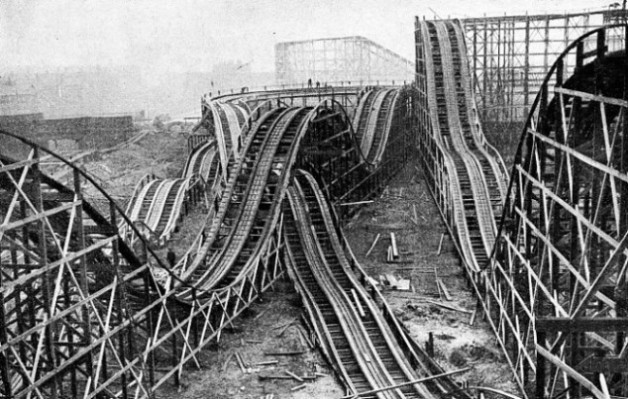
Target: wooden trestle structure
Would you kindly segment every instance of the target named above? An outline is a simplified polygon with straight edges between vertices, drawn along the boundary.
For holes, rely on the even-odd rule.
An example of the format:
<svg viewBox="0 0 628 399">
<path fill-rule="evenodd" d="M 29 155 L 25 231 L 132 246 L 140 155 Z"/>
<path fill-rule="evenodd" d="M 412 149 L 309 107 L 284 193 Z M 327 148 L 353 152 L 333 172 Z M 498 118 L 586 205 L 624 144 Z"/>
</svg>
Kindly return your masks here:
<svg viewBox="0 0 628 399">
<path fill-rule="evenodd" d="M 524 396 L 542 398 L 628 396 L 628 390 L 628 269 L 628 136 L 627 113 L 628 25 L 618 25 L 603 27 L 585 34 L 567 46 L 550 68 L 530 109 L 517 153 L 501 215 L 497 212 L 494 218 L 499 222 L 493 249 L 488 254 L 468 245 L 468 237 L 488 222 L 479 210 L 479 198 L 475 196 L 475 205 L 462 208 L 457 204 L 455 162 L 451 164 L 451 148 L 443 144 L 442 125 L 448 120 L 442 110 L 448 93 L 440 94 L 438 80 L 442 78 L 441 57 L 445 60 L 449 47 L 455 48 L 453 35 L 448 42 L 440 39 L 440 45 L 432 38 L 440 24 L 459 24 L 453 21 L 434 22 L 417 20 L 416 39 L 417 44 L 418 134 L 420 157 L 430 188 L 457 245 L 470 280 Z M 459 229 L 461 218 L 476 221 L 464 229 Z M 469 83 L 461 73 L 458 90 Z M 436 111 L 434 101 L 443 101 Z M 465 57 L 457 62 L 468 63 Z M 447 103 L 448 112 L 454 109 Z"/>
<path fill-rule="evenodd" d="M 170 269 L 155 254 L 120 206 L 90 177 L 70 162 L 33 143 L 0 130 L 0 140 L 22 146 L 30 155 L 25 159 L 12 159 L 8 153 L 0 157 L 0 396 L 10 398 L 38 398 L 151 397 L 164 383 L 177 383 L 187 367 L 201 368 L 198 353 L 209 343 L 219 339 L 222 332 L 249 305 L 283 275 L 283 219 L 280 214 L 268 219 L 272 221 L 246 265 L 231 282 L 206 289 L 193 275 Z M 402 167 L 408 156 L 409 141 L 413 127 L 413 102 L 408 89 L 397 90 L 398 101 L 382 116 L 391 130 L 376 163 L 367 163 L 360 152 L 349 116 L 338 101 L 327 100 L 314 107 L 288 107 L 276 99 L 252 111 L 241 159 L 248 157 L 245 150 L 253 147 L 263 119 L 286 112 L 304 118 L 297 138 L 271 157 L 273 168 L 287 168 L 280 178 L 289 180 L 292 166 L 315 172 L 323 189 L 333 201 L 359 200 L 374 194 L 382 184 Z M 68 188 L 45 174 L 44 155 L 52 156 L 71 170 L 72 186 Z M 288 180 L 273 183 L 272 209 L 280 210 Z M 182 267 L 204 268 L 208 259 L 187 257 Z M 130 246 L 119 233 L 121 224 L 138 239 Z M 205 234 L 200 232 L 192 252 L 200 252 L 205 246 Z M 217 216 L 210 212 L 207 227 L 224 212 L 221 208 Z"/>
</svg>

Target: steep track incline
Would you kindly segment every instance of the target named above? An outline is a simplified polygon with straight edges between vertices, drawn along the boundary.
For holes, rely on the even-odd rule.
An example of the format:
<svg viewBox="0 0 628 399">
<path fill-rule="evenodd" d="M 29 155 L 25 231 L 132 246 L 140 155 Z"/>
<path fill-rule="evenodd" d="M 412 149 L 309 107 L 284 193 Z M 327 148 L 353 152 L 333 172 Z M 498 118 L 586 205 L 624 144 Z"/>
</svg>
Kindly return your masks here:
<svg viewBox="0 0 628 399">
<path fill-rule="evenodd" d="M 424 37 L 425 67 L 427 98 L 429 105 L 433 145 L 437 148 L 447 170 L 451 192 L 451 208 L 445 212 L 453 217 L 452 228 L 456 231 L 465 259 L 475 272 L 487 266 L 489 255 L 493 249 L 497 229 L 495 212 L 501 212 L 505 182 L 505 178 L 499 165 L 501 161 L 492 159 L 482 145 L 480 133 L 470 115 L 467 88 L 471 80 L 467 68 L 462 67 L 467 58 L 462 56 L 464 48 L 460 41 L 460 26 L 446 21 L 427 21 L 421 23 L 420 28 Z"/>
</svg>

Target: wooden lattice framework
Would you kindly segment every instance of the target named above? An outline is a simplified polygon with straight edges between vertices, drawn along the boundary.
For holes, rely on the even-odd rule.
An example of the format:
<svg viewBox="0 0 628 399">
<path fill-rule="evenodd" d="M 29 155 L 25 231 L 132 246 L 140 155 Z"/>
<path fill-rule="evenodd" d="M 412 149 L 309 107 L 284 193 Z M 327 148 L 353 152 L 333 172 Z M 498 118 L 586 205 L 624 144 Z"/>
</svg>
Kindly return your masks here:
<svg viewBox="0 0 628 399">
<path fill-rule="evenodd" d="M 26 397 L 52 398 L 57 397 L 148 397 L 169 380 L 177 383 L 187 363 L 199 367 L 198 352 L 211 341 L 219 338 L 223 328 L 229 324 L 283 273 L 279 254 L 282 248 L 280 228 L 274 232 L 255 261 L 259 265 L 236 284 L 212 293 L 209 297 L 183 304 L 175 300 L 175 275 L 171 275 L 146 244 L 132 250 L 125 245 L 116 228 L 120 220 L 135 228 L 115 202 L 88 177 L 65 160 L 66 166 L 73 169 L 74 189 L 63 186 L 40 172 L 42 148 L 22 140 L 31 150 L 29 158 L 21 161 L 2 158 L 0 166 L 2 224 L 0 228 L 0 242 L 2 253 L 0 298 L 2 305 L 0 332 L 0 393 L 5 397 L 19 398 Z M 10 136 L 2 132 L 3 139 Z"/>
<path fill-rule="evenodd" d="M 484 302 L 497 328 L 497 333 L 507 352 L 517 378 L 523 384 L 528 383 L 530 371 L 536 372 L 536 397 L 552 397 L 567 393 L 577 397 L 585 392 L 601 398 L 609 392 L 622 396 L 628 395 L 628 363 L 625 332 L 628 328 L 626 279 L 628 232 L 628 148 L 626 114 L 628 109 L 626 73 L 628 65 L 625 49 L 628 42 L 628 26 L 617 26 L 598 29 L 586 34 L 567 47 L 552 66 L 531 109 L 518 151 L 505 210 L 502 232 L 493 261 L 485 273 L 488 278 Z M 621 47 L 616 40 L 608 42 L 607 37 L 624 37 Z"/>
<path fill-rule="evenodd" d="M 544 78 L 553 62 L 572 41 L 589 31 L 609 24 L 625 22 L 628 14 L 619 8 L 609 8 L 604 10 L 564 13 L 528 15 L 508 15 L 491 17 L 465 18 L 461 20 L 466 30 L 470 63 L 475 76 L 476 101 L 483 121 L 489 123 L 508 124 L 514 122 L 524 123 L 531 105 Z M 610 42 L 621 43 L 623 39 L 612 34 L 606 39 Z M 573 66 L 573 60 L 565 59 L 566 66 Z"/>
<path fill-rule="evenodd" d="M 411 80 L 413 69 L 412 62 L 384 47 L 366 38 L 359 36 L 328 38 L 278 43 L 275 47 L 275 58 L 277 82 L 281 84 L 303 83 L 309 80 L 316 84 L 347 82 L 360 85 L 367 84 L 388 84 L 395 80 L 398 85 Z"/>
</svg>

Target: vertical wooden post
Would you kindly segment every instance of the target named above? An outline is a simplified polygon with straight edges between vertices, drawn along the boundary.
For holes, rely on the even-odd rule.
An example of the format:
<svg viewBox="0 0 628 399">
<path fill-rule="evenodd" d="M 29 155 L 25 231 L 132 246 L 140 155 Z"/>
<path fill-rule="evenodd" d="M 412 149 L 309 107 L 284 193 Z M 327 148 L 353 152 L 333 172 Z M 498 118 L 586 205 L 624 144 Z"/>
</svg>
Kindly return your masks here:
<svg viewBox="0 0 628 399">
<path fill-rule="evenodd" d="M 76 233 L 79 248 L 85 248 L 85 240 L 83 222 L 82 201 L 83 199 L 80 180 L 80 176 L 78 170 L 74 170 L 74 190 L 77 200 L 81 200 L 81 204 L 77 205 L 75 217 Z M 90 314 L 92 311 L 90 305 L 86 305 L 82 313 L 83 318 L 82 322 L 84 326 L 85 333 L 82 339 L 82 345 L 87 347 L 91 346 L 91 335 L 92 327 Z M 87 273 L 86 256 L 84 255 L 78 258 L 79 272 L 78 274 L 80 289 L 86 297 L 89 293 Z M 96 381 L 97 376 L 94 375 L 92 353 L 90 350 L 86 355 L 85 360 L 86 374 L 92 378 L 92 381 Z M 95 386 L 91 383 L 91 387 Z"/>
<path fill-rule="evenodd" d="M 529 112 L 529 102 L 530 92 L 529 87 L 530 65 L 530 18 L 526 13 L 525 22 L 525 34 L 524 65 L 523 87 L 524 95 L 524 118 Z"/>
<path fill-rule="evenodd" d="M 44 330 L 44 337 L 45 349 L 48 357 L 47 361 L 51 368 L 56 368 L 58 364 L 56 354 L 54 342 L 57 335 L 56 327 L 57 323 L 55 321 L 46 323 Z M 51 270 L 46 269 L 42 277 L 43 281 L 41 290 L 42 294 L 43 309 L 48 318 L 52 318 L 54 310 L 51 307 L 51 296 L 54 291 L 51 285 Z M 32 167 L 33 177 L 34 197 L 32 200 L 38 213 L 44 212 L 42 193 L 41 190 L 41 173 L 39 169 L 39 164 L 35 163 Z M 48 257 L 48 250 L 46 240 L 46 228 L 45 217 L 40 217 L 37 223 L 39 225 L 38 238 L 38 250 L 41 257 L 41 262 L 40 267 L 47 267 Z M 52 379 L 51 398 L 57 398 L 58 389 L 61 385 L 60 377 L 59 373 L 55 373 L 55 375 Z M 39 158 L 38 150 L 35 146 L 33 150 L 35 159 Z M 62 263 L 59 267 L 65 267 Z"/>
<path fill-rule="evenodd" d="M 9 350 L 0 352 L 0 376 L 2 377 L 3 385 L 3 394 L 8 398 L 12 398 L 12 391 L 11 380 L 9 372 L 10 368 L 10 363 L 7 355 Z M 5 311 L 4 291 L 0 291 L 0 296 L 0 338 L 0 344 L 5 344 L 8 340 L 7 325 Z M 0 271 L 0 287 L 2 287 L 4 282 L 3 279 L 3 275 Z M 18 308 L 18 321 L 20 317 L 20 308 Z M 0 258 L 0 270 L 3 268 Z M 17 293 L 17 297 L 19 298 L 20 293 Z"/>
<path fill-rule="evenodd" d="M 112 242 L 112 248 L 113 266 L 115 274 L 117 278 L 118 285 L 116 295 L 117 296 L 116 305 L 118 309 L 117 314 L 117 320 L 120 326 L 124 323 L 125 303 L 124 304 L 125 290 L 125 285 L 124 278 L 120 270 L 119 245 L 120 237 Z M 127 360 L 125 353 L 125 335 L 124 331 L 118 332 L 118 354 L 123 368 L 126 366 Z M 110 222 L 112 229 L 117 228 L 116 210 L 114 202 L 109 202 L 110 208 Z M 127 373 L 123 372 L 121 375 L 122 397 L 125 399 L 128 397 L 127 386 Z"/>
<path fill-rule="evenodd" d="M 535 398 L 545 398 L 545 358 L 541 355 L 537 353 L 536 362 L 536 389 Z M 546 331 L 537 331 L 537 341 L 539 345 L 544 346 L 546 339 Z"/>
</svg>

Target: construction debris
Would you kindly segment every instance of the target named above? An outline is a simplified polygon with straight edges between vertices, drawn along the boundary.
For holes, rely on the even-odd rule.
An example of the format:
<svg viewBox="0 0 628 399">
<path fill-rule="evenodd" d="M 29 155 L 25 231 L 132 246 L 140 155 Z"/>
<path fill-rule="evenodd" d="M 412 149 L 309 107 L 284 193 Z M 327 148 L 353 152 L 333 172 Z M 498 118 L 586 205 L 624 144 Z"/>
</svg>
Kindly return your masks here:
<svg viewBox="0 0 628 399">
<path fill-rule="evenodd" d="M 254 365 L 259 366 L 275 365 L 279 363 L 279 361 L 277 360 L 273 360 L 269 361 L 259 362 Z"/>
<path fill-rule="evenodd" d="M 291 391 L 296 391 L 302 389 L 306 387 L 306 384 L 305 383 L 298 386 L 294 386 L 296 387 L 291 388 Z"/>
<path fill-rule="evenodd" d="M 287 351 L 285 352 L 264 352 L 264 355 L 267 356 L 293 356 L 300 355 L 306 352 L 302 351 Z"/>
<path fill-rule="evenodd" d="M 445 233 L 442 233 L 440 239 L 440 241 L 438 246 L 437 255 L 441 256 L 440 255 L 442 250 L 442 246 L 445 235 Z"/>
<path fill-rule="evenodd" d="M 223 373 L 226 370 L 228 365 L 230 361 L 234 355 L 234 354 L 232 351 L 227 357 L 223 364 L 222 369 Z"/>
<path fill-rule="evenodd" d="M 443 308 L 459 312 L 470 314 L 474 313 L 473 312 L 468 310 L 459 308 L 452 305 L 449 305 L 434 301 L 430 300 L 425 301 Z"/>
<path fill-rule="evenodd" d="M 288 370 L 285 370 L 285 373 L 293 378 L 299 382 L 304 382 L 304 380 L 300 377 Z"/>
<path fill-rule="evenodd" d="M 396 239 L 395 233 L 391 232 L 390 231 L 390 236 L 392 251 L 392 257 L 393 259 L 397 259 L 399 256 Z"/>
<path fill-rule="evenodd" d="M 436 279 L 437 283 L 442 291 L 447 301 L 452 301 L 453 299 L 449 293 L 449 292 L 442 279 L 438 278 Z"/>
<path fill-rule="evenodd" d="M 390 289 L 402 291 L 410 291 L 410 280 L 408 279 L 398 278 L 391 274 L 385 274 L 384 276 L 380 275 L 380 280 L 383 285 L 389 285 Z"/>
</svg>

